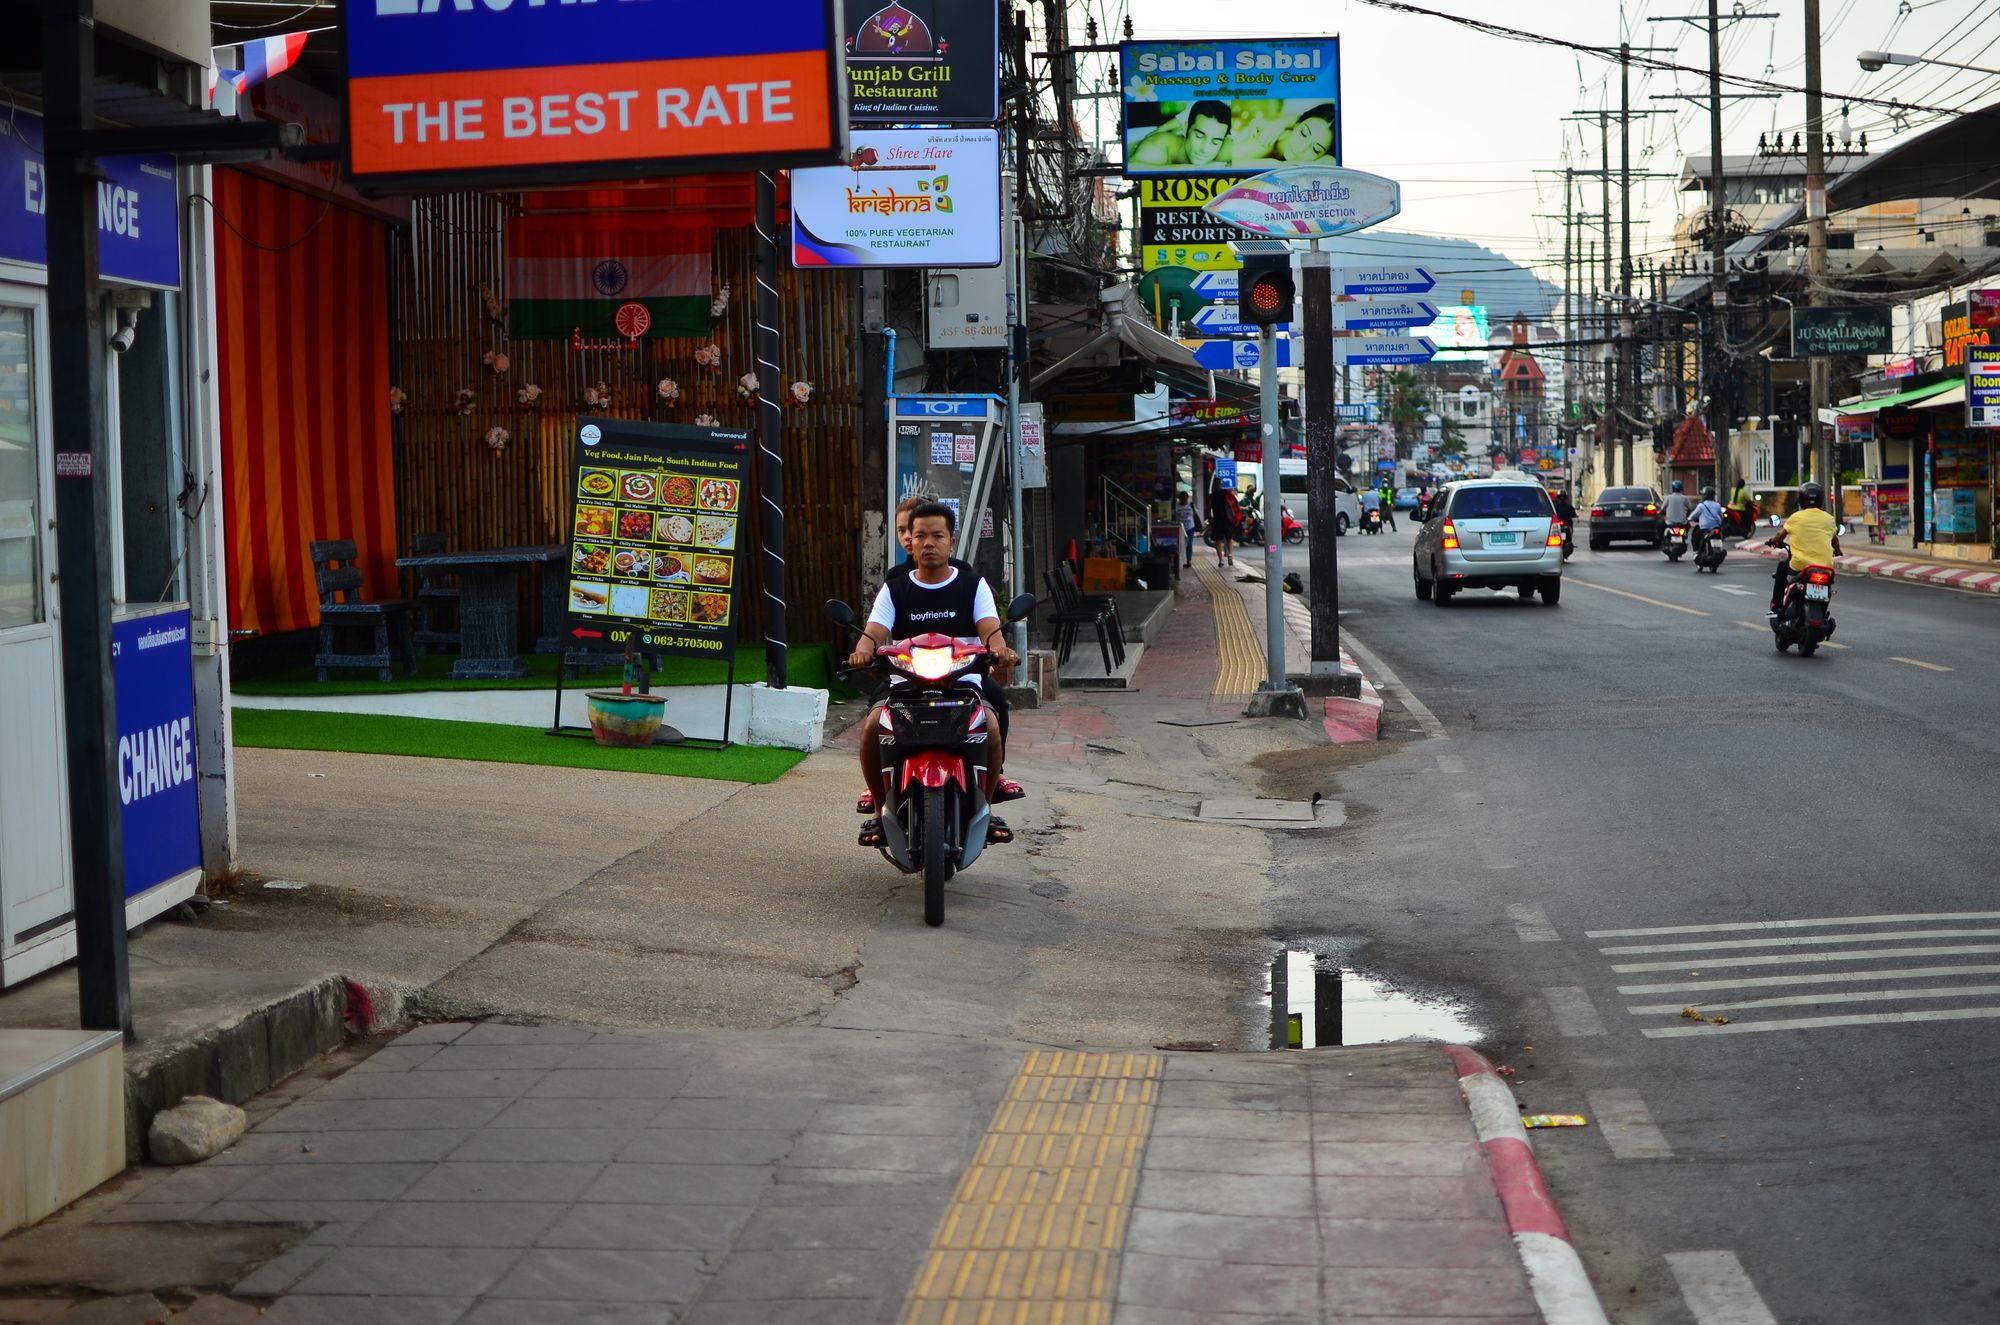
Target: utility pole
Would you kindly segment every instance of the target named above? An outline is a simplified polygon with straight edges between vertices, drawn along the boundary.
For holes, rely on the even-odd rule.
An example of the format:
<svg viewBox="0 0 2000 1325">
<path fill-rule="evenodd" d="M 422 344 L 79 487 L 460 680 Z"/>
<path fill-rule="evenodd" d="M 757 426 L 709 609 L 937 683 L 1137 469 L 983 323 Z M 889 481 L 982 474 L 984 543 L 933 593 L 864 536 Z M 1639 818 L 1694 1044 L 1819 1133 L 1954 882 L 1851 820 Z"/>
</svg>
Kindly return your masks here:
<svg viewBox="0 0 2000 1325">
<path fill-rule="evenodd" d="M 1820 17 L 1820 0 L 1804 0 L 1807 161 L 1805 187 L 1808 251 L 1807 305 L 1818 305 L 1823 301 L 1822 285 L 1826 274 L 1827 209 L 1824 154 Z M 1831 360 L 1817 354 L 1808 360 L 1809 382 L 1808 421 L 1813 441 L 1813 476 L 1827 491 L 1830 511 L 1839 512 L 1838 476 L 1834 462 L 1834 438 L 1822 435 L 1819 413 L 1829 402 Z"/>
<path fill-rule="evenodd" d="M 1334 398 L 1333 302 L 1330 257 L 1316 242 L 1301 255 L 1303 274 L 1304 413 L 1311 627 L 1309 675 L 1338 675 L 1340 670 L 1337 539 L 1337 445 L 1339 420 Z"/>
<path fill-rule="evenodd" d="M 1709 422 L 1716 456 L 1717 491 L 1726 495 L 1730 490 L 1729 434 L 1733 375 L 1725 365 L 1729 315 L 1725 174 L 1723 154 L 1718 0 L 1708 0 L 1707 11 L 1709 58 L 1709 116 L 1711 159 L 1710 198 L 1711 300 L 1710 330 L 1711 370 L 1707 375 L 1710 395 Z"/>
</svg>

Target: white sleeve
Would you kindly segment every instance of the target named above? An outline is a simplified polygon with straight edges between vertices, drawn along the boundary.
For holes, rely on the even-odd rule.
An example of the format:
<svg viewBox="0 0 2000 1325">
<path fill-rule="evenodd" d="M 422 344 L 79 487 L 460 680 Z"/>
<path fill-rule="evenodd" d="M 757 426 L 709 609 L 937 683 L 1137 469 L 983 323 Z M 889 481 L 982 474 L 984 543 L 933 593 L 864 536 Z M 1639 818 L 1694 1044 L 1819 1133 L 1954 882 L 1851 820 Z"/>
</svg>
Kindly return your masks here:
<svg viewBox="0 0 2000 1325">
<path fill-rule="evenodd" d="M 886 583 L 879 588 L 868 616 L 866 624 L 879 626 L 893 634 L 896 612 Z"/>
<path fill-rule="evenodd" d="M 982 577 L 976 586 L 973 613 L 975 623 L 987 619 L 1000 619 L 1001 615 L 989 582 Z"/>
</svg>

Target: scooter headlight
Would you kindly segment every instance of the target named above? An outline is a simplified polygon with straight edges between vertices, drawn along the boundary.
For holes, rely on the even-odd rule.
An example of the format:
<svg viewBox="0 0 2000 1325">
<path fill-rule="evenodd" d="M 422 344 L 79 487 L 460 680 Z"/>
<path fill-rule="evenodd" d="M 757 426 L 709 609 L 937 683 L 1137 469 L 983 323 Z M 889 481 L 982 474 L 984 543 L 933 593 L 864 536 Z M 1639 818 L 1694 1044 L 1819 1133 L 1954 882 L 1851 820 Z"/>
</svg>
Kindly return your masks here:
<svg viewBox="0 0 2000 1325">
<path fill-rule="evenodd" d="M 910 670 L 921 679 L 934 681 L 945 679 L 954 671 L 954 650 L 949 647 L 926 647 L 912 649 Z"/>
</svg>

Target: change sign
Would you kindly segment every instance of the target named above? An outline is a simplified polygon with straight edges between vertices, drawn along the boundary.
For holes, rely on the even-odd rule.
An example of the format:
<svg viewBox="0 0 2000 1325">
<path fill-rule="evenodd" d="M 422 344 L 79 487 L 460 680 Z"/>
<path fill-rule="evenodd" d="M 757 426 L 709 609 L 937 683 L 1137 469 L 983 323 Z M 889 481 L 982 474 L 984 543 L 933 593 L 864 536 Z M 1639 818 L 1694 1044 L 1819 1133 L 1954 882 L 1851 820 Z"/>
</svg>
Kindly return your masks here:
<svg viewBox="0 0 2000 1325">
<path fill-rule="evenodd" d="M 836 0 L 764 0 L 751 16 L 732 16 L 704 6 L 662 3 L 473 3 L 469 0 L 349 0 L 344 13 L 349 168 L 356 182 L 377 185 L 516 183 L 542 178 L 588 179 L 708 169 L 807 165 L 836 160 L 844 139 L 845 90 Z"/>
<path fill-rule="evenodd" d="M 1791 316 L 1792 358 L 1885 354 L 1891 352 L 1892 314 L 1888 307 L 1802 307 L 1794 307 Z"/>
</svg>

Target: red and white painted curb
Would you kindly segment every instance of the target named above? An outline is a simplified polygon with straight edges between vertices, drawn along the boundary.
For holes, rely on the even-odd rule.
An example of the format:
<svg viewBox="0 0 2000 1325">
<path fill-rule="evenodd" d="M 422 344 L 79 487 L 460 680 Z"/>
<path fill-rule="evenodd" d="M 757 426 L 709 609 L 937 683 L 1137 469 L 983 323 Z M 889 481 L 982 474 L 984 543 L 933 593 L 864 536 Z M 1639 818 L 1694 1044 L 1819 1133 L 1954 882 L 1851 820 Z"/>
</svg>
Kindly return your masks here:
<svg viewBox="0 0 2000 1325">
<path fill-rule="evenodd" d="M 1537 1164 L 1513 1094 L 1486 1058 L 1469 1048 L 1448 1045 L 1443 1048 L 1453 1062 L 1511 1232 L 1541 1314 L 1548 1325 L 1607 1325 L 1607 1318 Z"/>
<path fill-rule="evenodd" d="M 1323 702 L 1324 729 L 1333 744 L 1370 743 L 1379 739 L 1383 710 L 1383 701 L 1376 688 L 1346 649 L 1342 647 L 1340 657 L 1342 671 L 1359 677 L 1359 697 L 1328 697 Z M 1304 600 L 1289 594 L 1284 601 L 1288 628 L 1300 644 L 1311 638 L 1310 613 Z"/>
<path fill-rule="evenodd" d="M 2000 570 L 1982 569 L 1978 563 L 1960 566 L 1928 562 L 1913 562 L 1890 557 L 1849 554 L 1836 558 L 1836 569 L 1841 572 L 1930 584 L 1967 591 L 2000 594 Z M 1762 543 L 1745 543 L 1740 546 L 1740 551 L 1769 559 L 1781 555 Z"/>
</svg>

